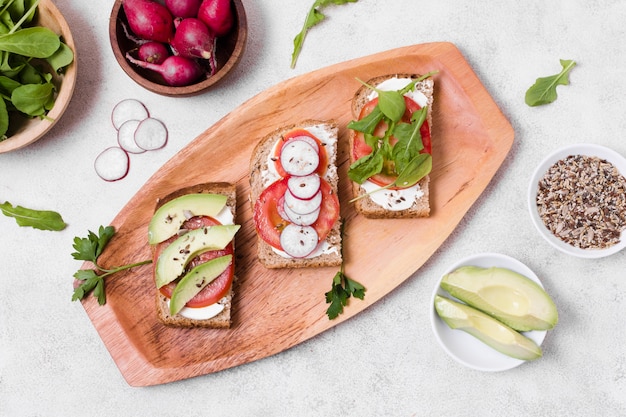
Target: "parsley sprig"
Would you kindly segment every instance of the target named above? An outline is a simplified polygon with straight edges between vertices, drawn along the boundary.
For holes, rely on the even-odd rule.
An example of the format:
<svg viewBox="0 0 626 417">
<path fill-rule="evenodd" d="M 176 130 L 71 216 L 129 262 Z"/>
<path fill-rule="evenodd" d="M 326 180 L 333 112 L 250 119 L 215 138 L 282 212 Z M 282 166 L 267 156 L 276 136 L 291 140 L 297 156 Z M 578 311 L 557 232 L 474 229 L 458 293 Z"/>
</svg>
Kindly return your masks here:
<svg viewBox="0 0 626 417">
<path fill-rule="evenodd" d="M 72 297 L 72 301 L 81 300 L 93 291 L 93 295 L 98 301 L 100 305 L 106 304 L 106 299 L 104 279 L 109 276 L 121 271 L 135 267 L 151 263 L 151 259 L 126 265 L 110 268 L 105 268 L 98 264 L 98 259 L 114 234 L 115 230 L 113 226 L 100 226 L 97 234 L 89 230 L 86 238 L 75 237 L 73 247 L 77 251 L 71 254 L 75 260 L 89 261 L 94 265 L 95 269 L 83 269 L 79 270 L 74 274 L 74 278 L 82 282 L 75 290 Z"/>
<path fill-rule="evenodd" d="M 343 312 L 344 306 L 346 306 L 351 296 L 363 300 L 365 295 L 366 288 L 358 282 L 349 278 L 345 273 L 344 268 L 344 263 L 342 262 L 340 269 L 333 278 L 331 290 L 325 294 L 326 302 L 330 304 L 326 312 L 330 320 L 334 319 Z"/>
</svg>

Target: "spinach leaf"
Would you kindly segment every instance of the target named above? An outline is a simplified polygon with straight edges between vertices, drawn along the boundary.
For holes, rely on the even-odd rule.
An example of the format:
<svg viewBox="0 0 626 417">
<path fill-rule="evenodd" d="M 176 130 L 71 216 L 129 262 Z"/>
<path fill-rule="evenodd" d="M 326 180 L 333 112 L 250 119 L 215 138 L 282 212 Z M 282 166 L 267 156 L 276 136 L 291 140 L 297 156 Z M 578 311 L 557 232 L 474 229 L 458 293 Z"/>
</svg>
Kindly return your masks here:
<svg viewBox="0 0 626 417">
<path fill-rule="evenodd" d="M 54 104 L 54 94 L 55 88 L 53 84 L 49 82 L 44 84 L 31 84 L 23 85 L 13 90 L 11 97 L 11 100 L 16 108 L 23 113 L 32 116 L 41 116 L 45 114 L 47 110 L 50 110 Z"/>
<path fill-rule="evenodd" d="M 0 209 L 4 215 L 15 218 L 17 225 L 24 227 L 30 227 L 42 230 L 59 231 L 65 229 L 66 225 L 59 213 L 52 211 L 45 211 L 29 209 L 19 206 L 14 207 L 8 202 L 0 204 Z"/>
<path fill-rule="evenodd" d="M 381 172 L 384 165 L 384 159 L 382 153 L 375 148 L 372 153 L 355 161 L 350 167 L 348 173 L 349 178 L 353 181 L 360 184 L 372 176 Z"/>
<path fill-rule="evenodd" d="M 31 27 L 0 36 L 0 50 L 35 58 L 45 58 L 49 57 L 59 49 L 61 43 L 58 35 L 53 32 L 49 29 L 44 27 Z"/>
<path fill-rule="evenodd" d="M 399 174 L 394 184 L 399 187 L 406 188 L 410 187 L 414 185 L 431 172 L 432 168 L 432 156 L 426 153 L 422 153 L 413 158 Z"/>
<path fill-rule="evenodd" d="M 61 43 L 59 47 L 56 52 L 47 58 L 46 57 L 47 62 L 51 65 L 55 72 L 60 72 L 60 70 L 69 65 L 73 61 L 74 57 L 73 51 L 65 43 Z"/>
<path fill-rule="evenodd" d="M 559 73 L 551 76 L 538 78 L 535 83 L 527 91 L 525 97 L 525 101 L 527 105 L 532 107 L 552 103 L 557 99 L 557 93 L 556 89 L 558 85 L 569 85 L 569 73 L 576 64 L 573 60 L 559 60 L 563 70 Z"/>
<path fill-rule="evenodd" d="M 4 140 L 7 130 L 8 132 L 9 122 L 9 116 L 7 108 L 4 99 L 0 98 L 0 141 Z"/>
</svg>

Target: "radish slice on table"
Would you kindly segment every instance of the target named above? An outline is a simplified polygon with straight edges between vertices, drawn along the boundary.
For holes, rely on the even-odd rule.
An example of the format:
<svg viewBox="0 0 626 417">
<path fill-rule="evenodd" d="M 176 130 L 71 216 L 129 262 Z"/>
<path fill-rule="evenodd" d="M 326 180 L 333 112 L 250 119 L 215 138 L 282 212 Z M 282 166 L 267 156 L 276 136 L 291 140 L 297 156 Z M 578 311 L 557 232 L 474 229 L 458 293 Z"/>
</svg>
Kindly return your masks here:
<svg viewBox="0 0 626 417">
<path fill-rule="evenodd" d="M 280 244 L 284 251 L 289 255 L 295 258 L 300 258 L 305 257 L 314 251 L 318 244 L 318 235 L 315 229 L 310 226 L 300 226 L 293 224 L 288 224 L 283 230 L 280 236 Z"/>
<path fill-rule="evenodd" d="M 148 151 L 152 150 L 156 150 L 164 147 L 167 142 L 168 136 L 168 132 L 166 127 L 160 120 L 150 117 L 141 121 L 137 127 L 134 136 L 135 143 L 141 148 Z"/>
<path fill-rule="evenodd" d="M 129 158 L 126 151 L 119 147 L 109 147 L 100 153 L 95 159 L 94 166 L 96 172 L 104 181 L 116 181 L 122 179 L 127 175 L 129 168 Z"/>
<path fill-rule="evenodd" d="M 315 174 L 304 176 L 291 176 L 288 180 L 288 188 L 291 193 L 296 197 L 300 199 L 309 199 L 315 196 L 318 191 L 320 190 L 321 182 L 319 175 Z"/>
<path fill-rule="evenodd" d="M 298 139 L 287 141 L 281 150 L 280 159 L 281 164 L 286 173 L 296 176 L 304 176 L 309 175 L 316 171 L 320 162 L 319 151 L 308 142 L 309 141 Z"/>
<path fill-rule="evenodd" d="M 299 214 L 292 211 L 288 206 L 284 205 L 282 210 L 287 217 L 286 221 L 287 220 L 297 225 L 302 226 L 310 226 L 314 224 L 317 220 L 321 211 L 321 207 L 319 207 L 311 213 L 305 214 Z"/>
<path fill-rule="evenodd" d="M 308 199 L 300 199 L 296 197 L 288 190 L 285 193 L 285 206 L 297 214 L 308 214 L 313 212 L 321 206 L 323 198 L 321 190 L 316 193 L 312 198 Z"/>
<path fill-rule="evenodd" d="M 118 130 L 118 143 L 121 148 L 130 153 L 137 154 L 145 152 L 146 150 L 138 146 L 135 141 L 135 133 L 137 128 L 140 123 L 140 120 L 128 120 L 121 125 Z"/>
<path fill-rule="evenodd" d="M 142 120 L 149 117 L 149 112 L 143 103 L 135 99 L 125 99 L 116 104 L 113 109 L 111 117 L 113 125 L 117 130 L 125 122 L 129 120 Z"/>
</svg>

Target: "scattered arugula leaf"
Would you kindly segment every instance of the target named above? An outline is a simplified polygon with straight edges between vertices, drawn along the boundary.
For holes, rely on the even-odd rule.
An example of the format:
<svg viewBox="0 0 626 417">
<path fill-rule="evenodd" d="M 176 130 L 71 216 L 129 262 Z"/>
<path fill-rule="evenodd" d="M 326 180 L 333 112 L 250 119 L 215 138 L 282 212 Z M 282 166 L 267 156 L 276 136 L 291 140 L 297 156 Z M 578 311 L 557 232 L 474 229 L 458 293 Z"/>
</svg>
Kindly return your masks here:
<svg viewBox="0 0 626 417">
<path fill-rule="evenodd" d="M 301 32 L 297 34 L 293 41 L 294 45 L 294 49 L 292 53 L 291 68 L 295 68 L 296 62 L 300 53 L 306 36 L 309 29 L 310 29 L 325 19 L 326 17 L 321 11 L 322 8 L 332 4 L 339 5 L 356 2 L 359 0 L 316 0 L 309 11 L 306 18 Z"/>
<path fill-rule="evenodd" d="M 556 89 L 558 85 L 569 85 L 569 74 L 571 70 L 577 63 L 572 60 L 562 60 L 561 58 L 560 63 L 562 67 L 562 71 L 559 73 L 551 76 L 538 78 L 534 84 L 526 91 L 525 100 L 526 104 L 532 107 L 552 103 L 557 99 L 557 93 Z"/>
<path fill-rule="evenodd" d="M 74 274 L 74 278 L 82 283 L 76 287 L 72 297 L 72 301 L 82 300 L 93 290 L 93 295 L 98 301 L 100 305 L 106 304 L 105 284 L 104 279 L 109 276 L 121 271 L 135 267 L 151 263 L 151 259 L 126 265 L 110 268 L 104 268 L 98 264 L 98 259 L 109 242 L 116 232 L 113 226 L 100 226 L 97 234 L 89 230 L 86 238 L 75 237 L 73 247 L 76 252 L 72 253 L 73 259 L 91 262 L 96 269 L 83 269 L 79 270 Z"/>
<path fill-rule="evenodd" d="M 0 205 L 0 210 L 5 216 L 14 218 L 19 226 L 26 227 L 30 227 L 41 230 L 60 231 L 64 229 L 66 225 L 60 214 L 54 211 L 42 210 L 35 210 L 18 206 L 13 207 L 10 202 L 5 202 Z"/>
<path fill-rule="evenodd" d="M 326 293 L 325 294 L 326 303 L 330 304 L 326 312 L 329 319 L 332 320 L 339 316 L 343 312 L 344 306 L 346 306 L 351 296 L 363 300 L 365 295 L 366 288 L 361 284 L 345 275 L 344 268 L 344 263 L 342 262 L 340 269 L 333 278 L 331 290 Z"/>
</svg>

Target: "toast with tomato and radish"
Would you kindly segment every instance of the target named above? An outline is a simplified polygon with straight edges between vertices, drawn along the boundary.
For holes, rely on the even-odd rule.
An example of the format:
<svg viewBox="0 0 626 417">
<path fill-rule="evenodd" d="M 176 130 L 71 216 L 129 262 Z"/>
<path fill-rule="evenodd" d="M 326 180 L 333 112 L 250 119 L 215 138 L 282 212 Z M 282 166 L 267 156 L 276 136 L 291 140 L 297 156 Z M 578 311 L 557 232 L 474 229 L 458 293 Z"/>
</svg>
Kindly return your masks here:
<svg viewBox="0 0 626 417">
<path fill-rule="evenodd" d="M 181 189 L 157 201 L 156 208 L 148 229 L 148 240 L 153 252 L 153 269 L 156 288 L 156 304 L 157 316 L 165 325 L 180 327 L 230 328 L 233 294 L 233 284 L 235 280 L 234 249 L 234 236 L 241 226 L 235 224 L 236 208 L 236 188 L 232 183 L 220 183 L 199 184 Z"/>
<path fill-rule="evenodd" d="M 434 83 L 431 77 L 432 72 L 425 75 L 407 74 L 395 74 L 378 76 L 363 83 L 352 99 L 352 111 L 354 119 L 348 125 L 350 132 L 350 167 L 347 173 L 353 184 L 353 201 L 357 211 L 367 218 L 407 218 L 426 217 L 430 215 L 429 191 L 430 175 L 432 167 L 432 151 L 431 138 Z"/>
<path fill-rule="evenodd" d="M 250 197 L 257 236 L 257 253 L 259 261 L 267 268 L 295 268 L 336 266 L 341 265 L 342 257 L 341 251 L 340 210 L 338 197 L 337 150 L 338 128 L 336 121 L 304 120 L 299 123 L 279 128 L 264 137 L 256 146 L 252 154 L 250 165 Z"/>
</svg>

